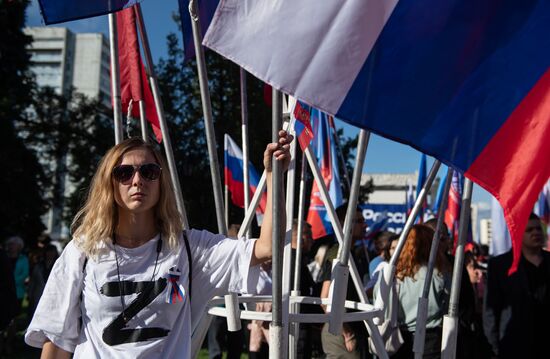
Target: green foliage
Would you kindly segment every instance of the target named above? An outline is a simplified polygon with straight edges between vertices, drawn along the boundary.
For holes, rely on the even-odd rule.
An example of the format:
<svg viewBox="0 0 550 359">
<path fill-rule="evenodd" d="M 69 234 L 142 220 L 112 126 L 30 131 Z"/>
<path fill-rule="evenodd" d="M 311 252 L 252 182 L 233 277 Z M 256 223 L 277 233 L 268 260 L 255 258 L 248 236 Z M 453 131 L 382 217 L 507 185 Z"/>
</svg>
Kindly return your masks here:
<svg viewBox="0 0 550 359">
<path fill-rule="evenodd" d="M 0 1 L 0 30 L 3 34 L 0 38 L 0 118 L 0 165 L 4 170 L 0 179 L 0 185 L 2 189 L 0 197 L 0 237 L 16 234 L 21 235 L 28 243 L 34 241 L 36 237 L 44 228 L 40 217 L 47 210 L 46 203 L 42 197 L 44 184 L 46 180 L 42 169 L 33 153 L 27 149 L 23 141 L 18 137 L 14 126 L 14 122 L 23 120 L 26 115 L 26 108 L 31 104 L 31 93 L 34 86 L 34 78 L 28 69 L 29 63 L 29 58 L 24 46 L 30 43 L 30 38 L 21 31 L 24 24 L 24 14 L 28 1 L 23 0 L 17 1 Z"/>
<path fill-rule="evenodd" d="M 102 156 L 113 145 L 113 127 L 110 111 L 97 100 L 92 100 L 82 95 L 71 91 L 66 95 L 57 94 L 52 88 L 44 87 L 33 92 L 33 101 L 24 120 L 18 122 L 19 134 L 29 148 L 33 150 L 40 159 L 46 176 L 51 180 L 43 184 L 43 196 L 51 204 L 63 208 L 63 217 L 69 224 L 83 202 L 89 183 Z M 66 189 L 65 183 L 69 185 Z"/>
<path fill-rule="evenodd" d="M 161 59 L 157 68 L 158 79 L 166 117 L 170 130 L 174 153 L 190 224 L 195 227 L 217 231 L 213 194 L 199 85 L 195 60 L 184 62 L 182 48 L 175 34 L 169 34 L 167 38 L 168 46 L 168 53 L 166 58 Z M 237 66 L 214 53 L 206 52 L 206 60 L 220 172 L 223 180 L 223 137 L 226 132 L 239 144 L 241 137 L 241 117 L 239 71 Z M 263 169 L 262 161 L 263 151 L 271 135 L 271 110 L 263 101 L 263 84 L 248 74 L 247 79 L 247 87 L 249 122 L 249 151 L 251 160 L 258 171 Z M 242 210 L 232 208 L 230 222 L 241 222 Z"/>
</svg>

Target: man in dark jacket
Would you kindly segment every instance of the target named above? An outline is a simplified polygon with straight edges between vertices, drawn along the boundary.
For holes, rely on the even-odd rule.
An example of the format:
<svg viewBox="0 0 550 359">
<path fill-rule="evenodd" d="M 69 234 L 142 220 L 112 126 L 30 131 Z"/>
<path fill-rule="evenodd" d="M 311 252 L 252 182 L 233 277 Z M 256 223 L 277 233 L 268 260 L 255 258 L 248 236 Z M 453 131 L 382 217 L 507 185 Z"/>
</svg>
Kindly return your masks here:
<svg viewBox="0 0 550 359">
<path fill-rule="evenodd" d="M 500 358 L 542 358 L 548 356 L 548 324 L 550 320 L 550 253 L 543 250 L 545 239 L 540 220 L 536 215 L 531 214 L 523 237 L 522 248 L 522 254 L 517 271 L 509 276 L 508 271 L 512 263 L 512 251 L 496 257 L 489 261 L 488 274 L 483 316 L 485 333 L 492 347 L 494 355 Z"/>
</svg>

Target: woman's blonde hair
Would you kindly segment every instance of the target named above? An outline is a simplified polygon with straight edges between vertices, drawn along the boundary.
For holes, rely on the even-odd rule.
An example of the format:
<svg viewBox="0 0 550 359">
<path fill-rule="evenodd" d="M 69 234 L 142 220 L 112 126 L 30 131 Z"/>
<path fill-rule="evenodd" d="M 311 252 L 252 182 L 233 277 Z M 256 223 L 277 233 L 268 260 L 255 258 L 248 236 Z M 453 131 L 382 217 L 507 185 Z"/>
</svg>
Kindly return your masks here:
<svg viewBox="0 0 550 359">
<path fill-rule="evenodd" d="M 415 274 L 416 274 L 422 265 L 427 265 L 429 258 L 434 232 L 430 227 L 422 224 L 415 224 L 412 228 L 408 235 L 404 246 L 396 267 L 396 275 L 401 281 L 406 277 L 410 277 L 414 279 Z M 435 266 L 441 274 L 448 271 L 449 264 L 442 250 L 439 250 L 437 254 Z"/>
<path fill-rule="evenodd" d="M 163 238 L 167 240 L 169 248 L 174 248 L 178 246 L 178 237 L 183 228 L 181 216 L 177 209 L 167 164 L 160 152 L 151 145 L 138 138 L 130 138 L 113 147 L 104 155 L 92 180 L 86 201 L 73 220 L 71 230 L 77 246 L 89 257 L 97 257 L 102 246 L 99 244 L 106 243 L 113 236 L 118 220 L 118 208 L 115 198 L 115 184 L 112 174 L 113 168 L 119 164 L 124 154 L 138 148 L 144 148 L 150 151 L 162 169 L 160 177 L 160 195 L 154 211 L 157 228 L 162 234 Z"/>
</svg>

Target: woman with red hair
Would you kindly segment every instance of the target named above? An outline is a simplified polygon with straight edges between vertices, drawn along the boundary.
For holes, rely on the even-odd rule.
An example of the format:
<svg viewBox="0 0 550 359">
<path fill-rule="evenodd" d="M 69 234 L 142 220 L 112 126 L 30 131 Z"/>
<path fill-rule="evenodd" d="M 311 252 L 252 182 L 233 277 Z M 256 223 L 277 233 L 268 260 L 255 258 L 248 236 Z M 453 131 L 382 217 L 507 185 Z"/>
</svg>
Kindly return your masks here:
<svg viewBox="0 0 550 359">
<path fill-rule="evenodd" d="M 413 226 L 408 236 L 396 266 L 397 289 L 398 295 L 398 320 L 404 343 L 396 354 L 391 358 L 413 358 L 414 354 L 412 349 L 416 327 L 416 320 L 418 304 L 418 299 L 422 294 L 434 232 L 430 227 L 420 224 Z M 428 307 L 424 353 L 424 358 L 440 358 L 440 352 L 442 319 L 448 302 L 448 294 L 450 286 L 450 265 L 441 249 L 437 255 L 428 298 L 429 302 Z"/>
</svg>

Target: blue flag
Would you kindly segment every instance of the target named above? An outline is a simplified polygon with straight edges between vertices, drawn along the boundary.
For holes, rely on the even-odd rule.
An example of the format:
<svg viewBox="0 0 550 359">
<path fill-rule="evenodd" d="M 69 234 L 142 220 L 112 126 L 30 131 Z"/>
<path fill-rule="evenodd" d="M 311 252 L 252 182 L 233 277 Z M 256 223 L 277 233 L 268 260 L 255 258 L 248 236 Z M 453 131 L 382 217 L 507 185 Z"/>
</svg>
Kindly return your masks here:
<svg viewBox="0 0 550 359">
<path fill-rule="evenodd" d="M 183 39 L 184 57 L 186 61 L 195 57 L 195 52 L 191 20 L 188 5 L 189 7 L 189 0 L 178 0 Z M 202 36 L 204 36 L 209 25 L 220 0 L 198 0 L 197 4 L 199 15 Z"/>
<path fill-rule="evenodd" d="M 39 0 L 42 15 L 46 25 L 54 24 L 69 21 L 108 14 L 130 7 L 140 1 L 138 0 L 89 0 L 85 1 L 67 0 Z"/>
</svg>

